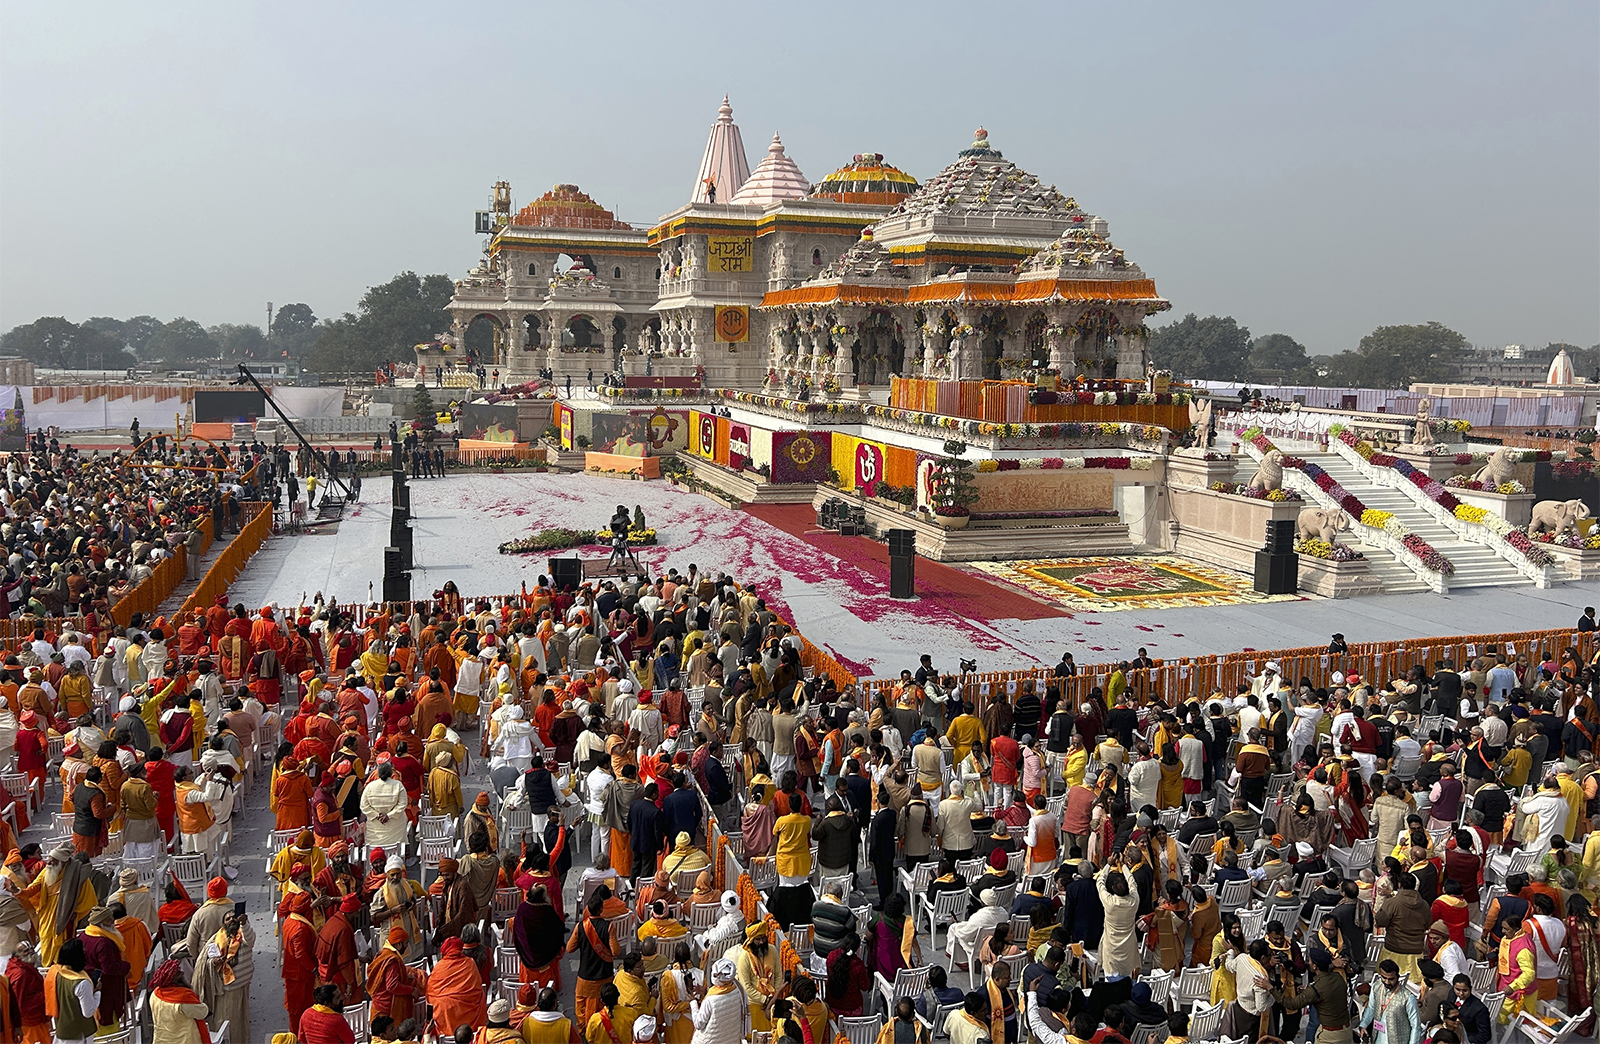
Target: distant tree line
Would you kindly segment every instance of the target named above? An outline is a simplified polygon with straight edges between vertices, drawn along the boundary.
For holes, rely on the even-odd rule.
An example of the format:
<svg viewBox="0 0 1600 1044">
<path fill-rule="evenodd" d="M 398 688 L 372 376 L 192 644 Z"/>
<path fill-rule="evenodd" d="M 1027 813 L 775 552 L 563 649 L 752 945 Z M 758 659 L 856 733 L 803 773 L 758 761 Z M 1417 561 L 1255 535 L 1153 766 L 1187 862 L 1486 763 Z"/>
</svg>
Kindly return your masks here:
<svg viewBox="0 0 1600 1044">
<path fill-rule="evenodd" d="M 334 319 L 318 319 L 306 303 L 285 304 L 274 313 L 270 334 L 259 325 L 224 323 L 207 327 L 182 316 L 166 321 L 145 314 L 123 320 L 97 316 L 76 324 L 62 317 L 43 317 L 0 334 L 0 355 L 24 357 L 43 367 L 70 369 L 123 369 L 136 366 L 187 370 L 205 362 L 300 360 L 305 367 L 316 372 L 368 371 L 392 361 L 414 360 L 412 346 L 450 328 L 452 316 L 444 309 L 454 292 L 453 280 L 442 274 L 420 276 L 408 271 L 366 291 L 355 310 Z M 474 327 L 472 340 L 487 342 L 488 332 Z"/>
<path fill-rule="evenodd" d="M 1440 323 L 1380 326 L 1362 338 L 1356 348 L 1330 355 L 1310 356 L 1304 346 L 1287 334 L 1273 333 L 1255 337 L 1232 317 L 1199 317 L 1191 312 L 1179 321 L 1153 331 L 1149 340 L 1154 364 L 1183 378 L 1247 382 L 1259 385 L 1317 385 L 1403 389 L 1416 382 L 1438 382 L 1450 379 L 1460 355 L 1473 349 L 1464 336 Z M 1566 348 L 1579 374 L 1586 375 L 1600 362 L 1600 346 L 1586 349 L 1571 345 L 1553 344 L 1549 348 Z"/>
</svg>

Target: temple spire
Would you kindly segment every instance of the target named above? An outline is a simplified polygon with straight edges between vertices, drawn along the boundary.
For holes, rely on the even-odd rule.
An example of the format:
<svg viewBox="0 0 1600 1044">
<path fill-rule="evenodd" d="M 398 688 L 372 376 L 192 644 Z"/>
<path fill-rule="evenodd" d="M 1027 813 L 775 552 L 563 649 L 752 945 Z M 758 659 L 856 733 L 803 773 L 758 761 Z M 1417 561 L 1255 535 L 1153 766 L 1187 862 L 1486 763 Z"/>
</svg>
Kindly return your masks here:
<svg viewBox="0 0 1600 1044">
<path fill-rule="evenodd" d="M 725 95 L 720 107 L 718 117 L 710 132 L 691 199 L 692 202 L 728 202 L 751 175 L 739 128 L 733 121 L 729 97 Z"/>
</svg>

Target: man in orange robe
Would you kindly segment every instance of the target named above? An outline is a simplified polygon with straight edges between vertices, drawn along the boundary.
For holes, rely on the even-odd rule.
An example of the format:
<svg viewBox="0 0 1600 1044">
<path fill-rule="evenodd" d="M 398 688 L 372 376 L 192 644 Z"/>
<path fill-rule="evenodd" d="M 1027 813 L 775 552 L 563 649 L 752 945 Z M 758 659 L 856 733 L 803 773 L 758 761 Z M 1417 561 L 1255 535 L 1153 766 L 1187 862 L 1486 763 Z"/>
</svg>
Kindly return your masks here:
<svg viewBox="0 0 1600 1044">
<path fill-rule="evenodd" d="M 285 830 L 305 828 L 311 825 L 311 801 L 314 789 L 311 782 L 299 768 L 299 763 L 291 756 L 284 760 L 273 788 L 273 794 L 276 811 L 276 830 Z"/>
<path fill-rule="evenodd" d="M 296 891 L 285 902 L 290 915 L 282 925 L 281 946 L 281 972 L 284 984 L 284 1001 L 289 1017 L 289 1024 L 298 1026 L 301 1015 L 313 1005 L 313 991 L 317 981 L 317 933 L 310 919 L 312 906 L 310 893 Z"/>
<path fill-rule="evenodd" d="M 426 996 L 433 1013 L 435 1031 L 442 1037 L 451 1037 L 458 1026 L 469 1025 L 476 1031 L 487 1024 L 487 1013 L 483 980 L 476 962 L 465 955 L 462 940 L 456 936 L 445 940 L 441 948 L 439 961 L 428 976 Z"/>
<path fill-rule="evenodd" d="M 268 648 L 281 655 L 286 643 L 287 639 L 274 617 L 274 611 L 269 605 L 259 610 L 259 618 L 253 622 L 249 636 L 252 649 L 256 651 Z"/>
<path fill-rule="evenodd" d="M 213 606 L 206 610 L 206 628 L 212 649 L 216 650 L 220 641 L 224 635 L 230 616 L 227 606 L 225 596 L 218 596 Z"/>
<path fill-rule="evenodd" d="M 340 988 L 344 1005 L 356 1004 L 365 999 L 355 943 L 354 929 L 349 917 L 359 913 L 362 905 L 359 895 L 350 894 L 343 897 L 337 911 L 328 918 L 319 935 L 317 946 L 318 971 L 322 981 Z"/>
<path fill-rule="evenodd" d="M 381 1015 L 389 1015 L 398 1024 L 413 1017 L 416 996 L 424 991 L 426 982 L 425 971 L 406 967 L 404 960 L 410 936 L 404 929 L 396 927 L 389 930 L 386 944 L 368 966 L 366 985 L 368 994 L 372 997 L 371 1016 L 375 1018 Z"/>
</svg>

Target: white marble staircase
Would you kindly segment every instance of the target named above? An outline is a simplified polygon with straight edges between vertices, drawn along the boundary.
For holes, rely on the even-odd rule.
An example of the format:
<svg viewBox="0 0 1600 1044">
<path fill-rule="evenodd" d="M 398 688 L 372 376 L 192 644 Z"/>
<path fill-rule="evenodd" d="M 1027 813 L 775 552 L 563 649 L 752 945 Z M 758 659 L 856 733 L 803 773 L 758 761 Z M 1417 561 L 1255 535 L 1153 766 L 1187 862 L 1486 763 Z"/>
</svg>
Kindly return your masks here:
<svg viewBox="0 0 1600 1044">
<path fill-rule="evenodd" d="M 1344 459 L 1332 452 L 1301 453 L 1304 459 L 1321 467 L 1336 481 L 1370 508 L 1390 512 L 1411 531 L 1429 543 L 1455 566 L 1455 571 L 1448 579 L 1449 588 L 1518 585 L 1531 585 L 1532 581 L 1489 547 L 1460 540 L 1452 531 L 1442 525 L 1399 490 L 1372 484 Z M 1420 590 L 1426 589 L 1411 570 L 1380 549 L 1363 547 L 1373 575 L 1384 576 L 1387 591 Z M 1415 586 L 1388 586 L 1388 571 L 1390 566 Z"/>
</svg>

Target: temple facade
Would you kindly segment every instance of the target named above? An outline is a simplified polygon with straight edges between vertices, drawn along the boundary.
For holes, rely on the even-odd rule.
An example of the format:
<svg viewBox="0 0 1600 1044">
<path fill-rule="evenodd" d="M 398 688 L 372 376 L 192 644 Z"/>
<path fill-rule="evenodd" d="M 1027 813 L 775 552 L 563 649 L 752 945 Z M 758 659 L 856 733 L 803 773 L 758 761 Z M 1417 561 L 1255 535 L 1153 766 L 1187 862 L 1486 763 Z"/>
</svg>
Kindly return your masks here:
<svg viewBox="0 0 1600 1044">
<path fill-rule="evenodd" d="M 477 360 L 480 365 L 500 369 L 510 384 L 532 379 L 543 369 L 580 376 L 614 370 L 621 348 L 636 341 L 651 320 L 658 279 L 655 258 L 644 232 L 619 219 L 572 184 L 559 184 L 519 210 L 511 212 L 509 185 L 502 182 L 494 187 L 494 228 L 485 257 L 459 282 L 448 308 L 454 318 L 451 332 L 435 349 L 418 348 L 419 361 L 428 366 L 452 357 L 460 364 L 467 326 L 482 317 L 494 326 L 494 357 Z"/>
<path fill-rule="evenodd" d="M 1002 156 L 980 128 L 972 145 L 951 164 L 860 235 L 859 240 L 805 283 L 771 290 L 761 302 L 769 338 L 767 385 L 773 393 L 811 391 L 833 394 L 887 384 L 892 375 L 965 380 L 1021 378 L 1048 371 L 1065 378 L 1145 378 L 1149 363 L 1144 316 L 1169 308 L 1152 283 L 1109 239 L 1107 223 Z"/>
<path fill-rule="evenodd" d="M 496 363 L 516 382 L 548 369 L 560 374 L 614 373 L 698 379 L 711 388 L 765 389 L 777 395 L 865 397 L 895 376 L 972 380 L 1029 378 L 1047 372 L 1066 378 L 1144 378 L 1149 367 L 1145 316 L 1170 308 L 1147 276 L 1110 242 L 1108 224 L 993 149 L 983 128 L 950 165 L 923 184 L 874 153 L 861 153 L 817 183 L 810 183 L 775 133 L 765 156 L 752 171 L 726 97 L 710 130 L 690 201 L 644 230 L 624 223 L 573 185 L 560 185 L 513 213 L 507 184 L 495 186 L 493 229 L 484 260 L 461 280 L 449 308 L 457 321 L 443 351 L 459 350 L 467 325 L 483 316 L 496 325 Z"/>
</svg>

